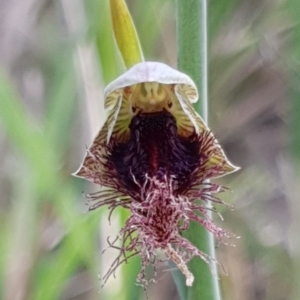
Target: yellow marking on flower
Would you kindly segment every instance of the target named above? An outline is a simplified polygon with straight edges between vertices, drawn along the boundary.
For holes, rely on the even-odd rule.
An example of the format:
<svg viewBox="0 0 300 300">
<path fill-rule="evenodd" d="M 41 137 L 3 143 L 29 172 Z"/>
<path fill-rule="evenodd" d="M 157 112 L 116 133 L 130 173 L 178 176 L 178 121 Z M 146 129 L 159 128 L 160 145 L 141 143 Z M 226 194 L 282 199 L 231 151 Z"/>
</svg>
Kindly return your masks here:
<svg viewBox="0 0 300 300">
<path fill-rule="evenodd" d="M 143 61 L 143 55 L 137 33 L 133 22 L 129 12 L 126 4 L 124 0 L 110 0 L 111 14 L 114 34 L 117 44 L 126 67 L 129 68 L 135 64 Z"/>
<path fill-rule="evenodd" d="M 137 110 L 142 113 L 150 113 L 162 111 L 163 109 L 167 109 L 169 98 L 167 92 L 168 86 L 160 84 L 156 82 L 146 82 L 135 85 L 131 95 L 132 109 L 134 113 Z"/>
</svg>

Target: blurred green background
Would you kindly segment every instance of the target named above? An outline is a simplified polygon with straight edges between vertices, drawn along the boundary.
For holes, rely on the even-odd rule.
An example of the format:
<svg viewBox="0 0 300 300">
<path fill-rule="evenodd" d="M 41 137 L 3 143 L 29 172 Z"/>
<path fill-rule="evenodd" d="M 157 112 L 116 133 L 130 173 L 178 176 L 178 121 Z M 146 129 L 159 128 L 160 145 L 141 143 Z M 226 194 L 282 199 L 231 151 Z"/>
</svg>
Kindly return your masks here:
<svg viewBox="0 0 300 300">
<path fill-rule="evenodd" d="M 116 255 L 113 249 L 100 254 L 107 247 L 106 238 L 115 235 L 126 217 L 122 210 L 116 211 L 111 226 L 107 220 L 108 210 L 104 208 L 85 214 L 86 208 L 82 192 L 96 191 L 98 187 L 69 175 L 78 168 L 86 149 L 101 126 L 106 116 L 103 106 L 103 87 L 125 70 L 112 36 L 108 0 L 10 0 L 0 0 L 0 254 L 0 298 L 5 300 L 38 299 L 110 299 L 131 300 L 144 299 L 143 290 L 134 283 L 140 267 L 138 258 L 119 269 L 116 280 L 112 277 L 100 293 L 99 273 L 103 275 Z M 223 300 L 300 300 L 300 203 L 299 199 L 300 109 L 300 27 L 299 22 L 300 4 L 299 0 L 209 0 L 210 72 L 209 76 L 210 110 L 210 126 L 233 163 L 242 167 L 242 171 L 217 181 L 231 187 L 234 192 L 222 195 L 223 199 L 235 207 L 234 212 L 219 206 L 224 219 L 222 226 L 240 236 L 239 240 L 232 241 L 237 247 L 221 245 L 217 248 L 217 255 L 229 276 L 220 271 Z M 136 25 L 146 59 L 164 62 L 176 68 L 176 13 L 174 0 L 127 0 L 128 5 Z M 164 265 L 158 275 L 158 282 L 149 286 L 149 300 L 179 300 L 169 268 Z"/>
</svg>

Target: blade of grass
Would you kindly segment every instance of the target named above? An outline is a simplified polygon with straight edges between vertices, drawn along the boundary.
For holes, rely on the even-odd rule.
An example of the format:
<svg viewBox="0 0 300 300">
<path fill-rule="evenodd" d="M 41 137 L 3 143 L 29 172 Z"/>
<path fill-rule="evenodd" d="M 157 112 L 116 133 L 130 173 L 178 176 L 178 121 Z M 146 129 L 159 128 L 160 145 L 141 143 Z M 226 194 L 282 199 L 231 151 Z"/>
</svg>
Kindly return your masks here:
<svg viewBox="0 0 300 300">
<path fill-rule="evenodd" d="M 126 4 L 124 0 L 110 0 L 111 13 L 114 35 L 123 59 L 125 64 L 128 69 L 135 64 L 140 62 L 144 60 L 140 44 L 133 21 L 129 12 Z"/>
<path fill-rule="evenodd" d="M 177 0 L 177 33 L 178 69 L 188 74 L 195 82 L 199 91 L 200 99 L 195 108 L 202 116 L 207 123 L 208 117 L 208 104 L 207 59 L 207 0 L 188 1 L 182 0 Z M 212 275 L 208 266 L 201 259 L 194 258 L 189 264 L 189 268 L 195 277 L 195 281 L 192 287 L 187 290 L 188 300 L 194 300 L 201 299 L 220 300 L 220 294 L 218 280 Z M 202 251 L 213 257 L 215 256 L 213 238 L 203 227 L 195 223 L 191 223 L 190 227 L 184 235 L 189 240 Z"/>
</svg>

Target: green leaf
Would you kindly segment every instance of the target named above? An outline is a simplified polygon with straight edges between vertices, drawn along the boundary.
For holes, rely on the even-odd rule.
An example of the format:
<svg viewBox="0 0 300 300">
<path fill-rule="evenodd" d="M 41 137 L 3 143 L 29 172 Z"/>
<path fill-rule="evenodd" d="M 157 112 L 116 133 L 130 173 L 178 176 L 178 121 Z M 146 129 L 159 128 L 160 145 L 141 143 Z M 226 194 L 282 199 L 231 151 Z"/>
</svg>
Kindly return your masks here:
<svg viewBox="0 0 300 300">
<path fill-rule="evenodd" d="M 110 0 L 111 13 L 114 35 L 126 67 L 129 68 L 133 65 L 143 61 L 143 56 L 136 30 L 129 12 L 127 7 L 125 1 L 121 0 Z"/>
</svg>

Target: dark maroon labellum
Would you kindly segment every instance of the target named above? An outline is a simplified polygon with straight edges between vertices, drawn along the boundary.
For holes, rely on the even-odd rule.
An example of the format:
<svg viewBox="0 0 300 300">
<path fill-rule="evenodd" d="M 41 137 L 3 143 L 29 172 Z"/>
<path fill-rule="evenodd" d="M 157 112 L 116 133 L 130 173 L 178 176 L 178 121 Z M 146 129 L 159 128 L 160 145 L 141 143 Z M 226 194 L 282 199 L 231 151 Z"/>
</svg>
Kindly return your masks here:
<svg viewBox="0 0 300 300">
<path fill-rule="evenodd" d="M 114 145 L 110 157 L 108 158 L 109 162 L 113 164 L 118 173 L 120 180 L 126 189 L 137 192 L 140 186 L 144 184 L 147 176 L 152 178 L 155 177 L 159 180 L 166 176 L 169 178 L 173 178 L 174 192 L 189 182 L 189 176 L 199 164 L 200 157 L 199 152 L 200 146 L 199 141 L 195 133 L 187 139 L 178 135 L 176 121 L 174 117 L 166 111 L 150 114 L 139 114 L 132 119 L 130 126 L 130 138 L 128 141 Z"/>
</svg>

